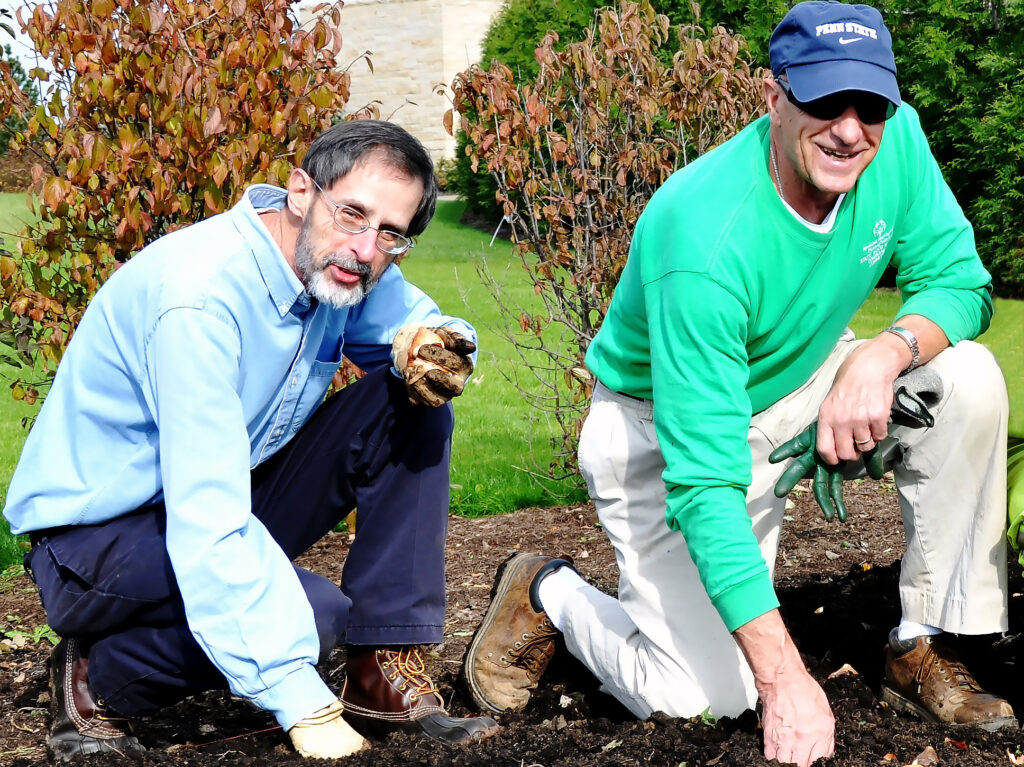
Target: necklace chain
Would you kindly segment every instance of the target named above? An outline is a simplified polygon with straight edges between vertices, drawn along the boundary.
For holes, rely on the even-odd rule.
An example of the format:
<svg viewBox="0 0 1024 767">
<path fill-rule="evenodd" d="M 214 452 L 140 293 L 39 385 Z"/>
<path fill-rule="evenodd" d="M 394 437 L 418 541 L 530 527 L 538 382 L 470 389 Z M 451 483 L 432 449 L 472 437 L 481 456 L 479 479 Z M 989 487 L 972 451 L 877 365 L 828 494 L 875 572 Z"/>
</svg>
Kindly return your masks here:
<svg viewBox="0 0 1024 767">
<path fill-rule="evenodd" d="M 774 148 L 774 143 L 770 138 L 769 152 L 772 168 L 780 197 L 784 203 L 788 204 L 784 193 L 780 176 Z"/>
</svg>

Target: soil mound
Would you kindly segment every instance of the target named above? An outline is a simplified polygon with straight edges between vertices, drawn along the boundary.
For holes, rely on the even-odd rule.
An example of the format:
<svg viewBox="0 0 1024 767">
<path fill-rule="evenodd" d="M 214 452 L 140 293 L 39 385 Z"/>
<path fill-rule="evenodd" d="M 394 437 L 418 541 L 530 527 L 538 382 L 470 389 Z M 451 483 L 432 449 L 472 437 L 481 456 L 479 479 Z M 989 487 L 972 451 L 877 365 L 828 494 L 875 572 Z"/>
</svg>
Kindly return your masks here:
<svg viewBox="0 0 1024 767">
<path fill-rule="evenodd" d="M 846 483 L 850 522 L 825 523 L 807 491 L 795 492 L 781 544 L 775 577 L 786 620 L 812 672 L 824 684 L 838 723 L 836 756 L 820 763 L 834 767 L 906 766 L 931 746 L 942 765 L 969 767 L 1008 765 L 1024 750 L 1024 734 L 1017 731 L 991 734 L 969 728 L 936 726 L 894 715 L 878 701 L 887 632 L 899 619 L 897 584 L 903 537 L 891 481 Z M 527 710 L 501 718 L 502 733 L 478 746 L 449 748 L 398 734 L 376 743 L 371 751 L 339 762 L 350 767 L 425 765 L 508 767 L 655 765 L 671 767 L 766 766 L 756 713 L 715 721 L 673 719 L 658 715 L 641 723 L 598 689 L 590 676 L 564 649 L 556 658 Z M 522 510 L 513 514 L 474 520 L 451 518 L 448 548 L 449 601 L 444 644 L 435 648 L 431 671 L 453 713 L 468 714 L 467 698 L 456 680 L 466 645 L 486 609 L 495 569 L 511 552 L 528 551 L 572 555 L 583 575 L 613 594 L 616 574 L 613 556 L 590 506 Z M 138 723 L 138 735 L 148 751 L 132 758 L 110 755 L 78 758 L 80 763 L 95 765 L 185 765 L 204 767 L 310 764 L 295 754 L 270 716 L 227 694 L 213 693 L 195 698 Z M 0 730 L 0 764 L 25 767 L 47 764 L 45 741 L 48 724 L 47 641 L 23 643 L 0 656 L 0 708 L 7 723 Z M 1024 608 L 1019 567 L 1011 562 L 1010 633 L 962 640 L 962 656 L 985 687 L 1008 697 L 1019 714 L 1024 714 L 1024 700 L 1014 656 L 1024 650 Z M 23 576 L 5 582 L 0 597 L 7 629 L 36 626 L 45 620 L 31 582 Z M 350 537 L 338 532 L 325 538 L 300 560 L 305 567 L 338 579 Z M 344 677 L 344 651 L 337 650 L 322 670 L 329 684 L 340 690 Z"/>
</svg>

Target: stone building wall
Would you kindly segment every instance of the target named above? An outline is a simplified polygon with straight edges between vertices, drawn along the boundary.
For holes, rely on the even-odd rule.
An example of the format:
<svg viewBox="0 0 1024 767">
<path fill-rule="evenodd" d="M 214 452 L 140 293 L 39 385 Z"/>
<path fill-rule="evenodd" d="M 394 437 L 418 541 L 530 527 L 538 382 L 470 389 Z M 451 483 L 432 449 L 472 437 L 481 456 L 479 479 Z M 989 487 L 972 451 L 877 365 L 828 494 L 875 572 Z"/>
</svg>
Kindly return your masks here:
<svg viewBox="0 0 1024 767">
<path fill-rule="evenodd" d="M 364 61 L 356 61 L 351 68 L 351 96 L 348 107 L 352 109 L 378 100 L 381 116 L 398 122 L 422 141 L 435 159 L 454 155 L 454 141 L 443 128 L 443 116 L 449 105 L 446 98 L 435 93 L 439 84 L 450 85 L 454 75 L 479 60 L 481 42 L 491 20 L 503 4 L 500 0 L 345 0 L 341 28 L 344 45 L 338 59 L 344 66 L 368 50 L 374 67 L 372 74 Z M 304 0 L 299 7 L 300 18 L 305 19 L 319 0 Z"/>
</svg>

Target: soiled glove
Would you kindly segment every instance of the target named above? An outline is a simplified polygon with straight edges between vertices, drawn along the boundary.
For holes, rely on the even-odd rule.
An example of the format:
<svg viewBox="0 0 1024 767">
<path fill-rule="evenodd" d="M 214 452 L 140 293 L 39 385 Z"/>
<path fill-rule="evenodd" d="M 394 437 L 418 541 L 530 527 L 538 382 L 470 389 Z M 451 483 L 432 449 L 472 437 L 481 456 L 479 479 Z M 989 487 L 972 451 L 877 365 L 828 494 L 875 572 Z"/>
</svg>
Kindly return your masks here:
<svg viewBox="0 0 1024 767">
<path fill-rule="evenodd" d="M 342 717 L 344 707 L 339 699 L 296 723 L 288 732 L 296 751 L 303 757 L 325 759 L 336 759 L 348 756 L 368 747 L 369 743 L 350 726 Z"/>
<path fill-rule="evenodd" d="M 769 463 L 777 463 L 792 457 L 796 458 L 779 479 L 774 489 L 776 497 L 784 498 L 803 477 L 811 476 L 814 496 L 828 522 L 837 517 L 844 523 L 848 515 L 842 492 L 845 461 L 835 465 L 827 464 L 816 451 L 817 422 L 816 421 L 795 438 L 783 444 L 769 455 Z M 877 447 L 861 455 L 868 474 L 872 479 L 881 479 L 884 473 L 883 458 Z"/>
<path fill-rule="evenodd" d="M 440 406 L 462 393 L 466 381 L 473 370 L 473 362 L 469 355 L 476 350 L 475 344 L 463 335 L 446 327 L 429 328 L 411 325 L 399 329 L 393 343 L 393 359 L 396 367 L 405 380 L 411 403 L 436 407 Z"/>
</svg>

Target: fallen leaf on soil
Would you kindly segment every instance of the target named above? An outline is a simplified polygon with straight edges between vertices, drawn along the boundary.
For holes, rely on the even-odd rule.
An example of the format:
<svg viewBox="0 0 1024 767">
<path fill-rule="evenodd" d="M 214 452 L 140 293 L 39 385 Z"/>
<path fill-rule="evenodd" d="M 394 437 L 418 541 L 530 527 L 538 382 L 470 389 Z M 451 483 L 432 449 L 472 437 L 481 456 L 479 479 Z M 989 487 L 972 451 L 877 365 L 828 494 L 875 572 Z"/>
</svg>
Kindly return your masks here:
<svg viewBox="0 0 1024 767">
<path fill-rule="evenodd" d="M 567 695 L 562 694 L 559 700 L 560 707 L 565 708 L 573 704 L 573 700 Z"/>
<path fill-rule="evenodd" d="M 897 759 L 897 754 L 889 752 L 882 759 L 883 762 L 888 762 L 893 761 Z"/>
<path fill-rule="evenodd" d="M 578 553 L 577 558 L 582 559 L 588 558 L 590 555 L 589 551 L 584 549 Z"/>
<path fill-rule="evenodd" d="M 838 669 L 827 676 L 831 679 L 847 675 L 860 675 L 849 663 L 845 663 Z"/>
<path fill-rule="evenodd" d="M 1016 765 L 1024 765 L 1024 755 L 1013 755 L 1008 748 L 1006 752 L 1009 760 L 1011 764 Z"/>
<path fill-rule="evenodd" d="M 602 747 L 602 751 L 606 752 L 617 748 L 622 745 L 623 741 L 621 740 L 613 740 Z"/>
<path fill-rule="evenodd" d="M 825 557 L 830 560 L 835 560 L 839 558 L 840 554 L 829 550 L 825 550 Z"/>
<path fill-rule="evenodd" d="M 968 750 L 968 744 L 964 741 L 959 741 L 946 737 L 944 740 L 944 744 L 948 744 L 960 750 Z"/>
<path fill-rule="evenodd" d="M 933 767 L 939 763 L 939 758 L 937 753 L 933 747 L 927 746 L 907 767 Z"/>
</svg>

